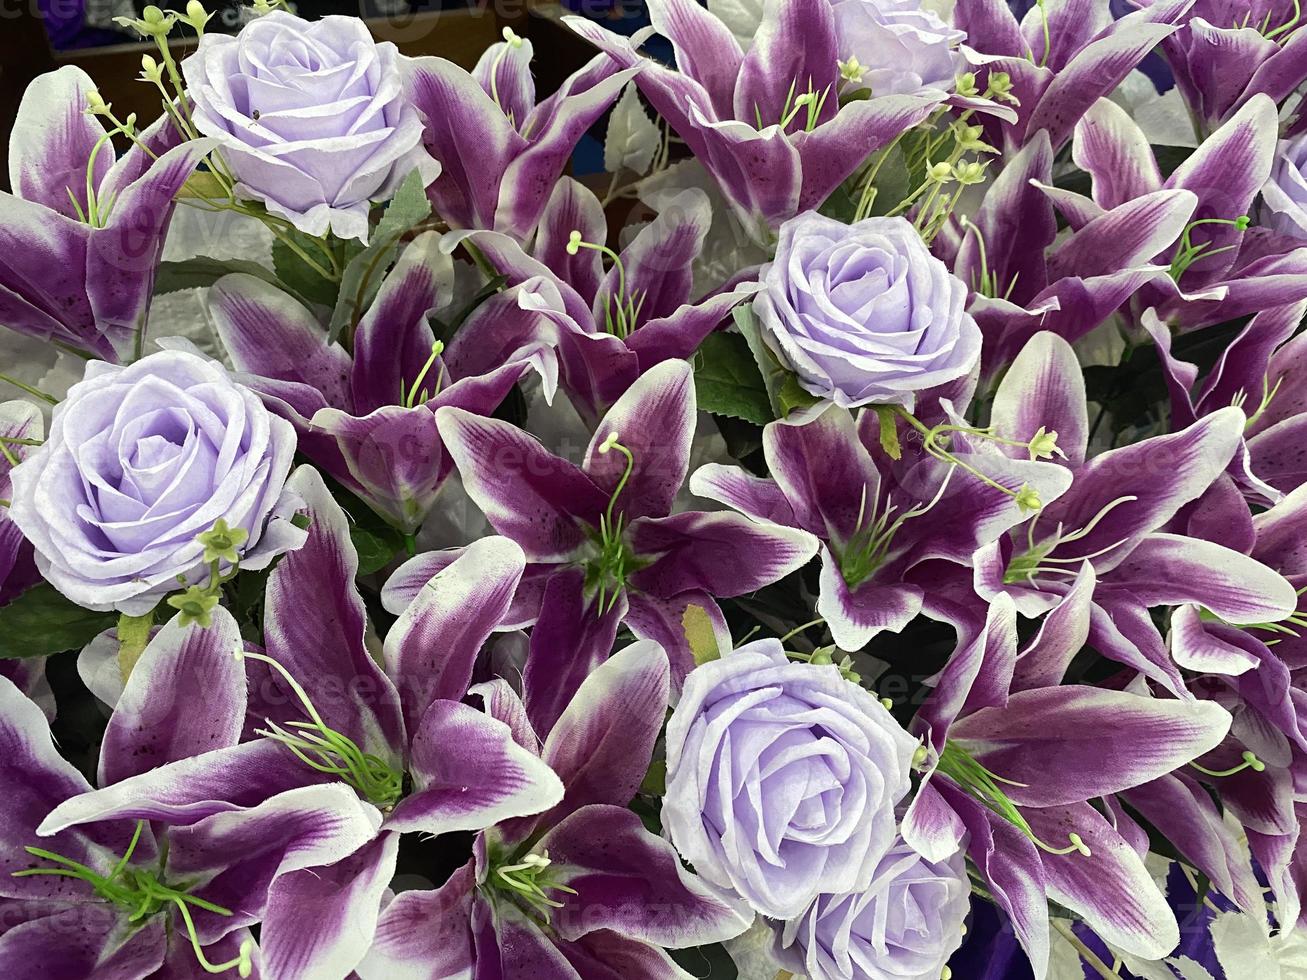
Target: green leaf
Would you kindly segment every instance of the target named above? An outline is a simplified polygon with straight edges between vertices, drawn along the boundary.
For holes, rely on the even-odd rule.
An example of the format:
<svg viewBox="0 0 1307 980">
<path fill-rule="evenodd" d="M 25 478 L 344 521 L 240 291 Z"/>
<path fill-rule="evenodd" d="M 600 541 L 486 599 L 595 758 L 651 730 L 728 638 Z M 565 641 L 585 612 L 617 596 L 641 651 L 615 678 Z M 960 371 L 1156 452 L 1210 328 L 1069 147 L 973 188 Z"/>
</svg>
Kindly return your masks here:
<svg viewBox="0 0 1307 980">
<path fill-rule="evenodd" d="M 358 555 L 359 562 L 358 575 L 369 575 L 381 570 L 388 565 L 403 546 L 403 539 L 396 533 L 387 534 L 381 531 L 367 529 L 356 524 L 350 524 L 350 536 Z"/>
<path fill-rule="evenodd" d="M 83 647 L 100 633 L 117 625 L 117 615 L 112 612 L 94 612 L 79 607 L 47 584 L 40 584 L 28 590 L 0 609 L 0 659 L 22 659 L 48 655 Z"/>
<path fill-rule="evenodd" d="M 209 287 L 226 275 L 240 273 L 256 277 L 272 284 L 284 287 L 272 272 L 257 263 L 238 259 L 222 260 L 200 255 L 186 260 L 161 262 L 157 270 L 154 291 L 155 296 L 192 288 Z"/>
<path fill-rule="evenodd" d="M 722 655 L 711 618 L 704 606 L 689 602 L 682 616 L 682 629 L 697 666 L 720 658 Z"/>
<path fill-rule="evenodd" d="M 772 419 L 784 416 L 779 395 L 787 373 L 763 341 L 758 323 L 750 307 L 742 305 L 733 309 L 733 318 L 740 333 L 745 339 L 762 379 L 772 413 Z"/>
<path fill-rule="evenodd" d="M 795 410 L 806 408 L 818 403 L 822 400 L 802 388 L 794 374 L 787 372 L 779 394 L 782 411 L 781 417 L 787 416 Z"/>
<path fill-rule="evenodd" d="M 370 244 L 352 258 L 345 267 L 329 326 L 328 341 L 337 340 L 346 325 L 356 324 L 376 294 L 385 271 L 397 257 L 400 242 L 404 235 L 431 215 L 431 206 L 420 171 L 414 170 L 403 181 L 370 237 Z"/>
<path fill-rule="evenodd" d="M 340 285 L 323 275 L 296 252 L 296 248 L 308 255 L 316 263 L 324 269 L 330 269 L 330 260 L 325 249 L 332 247 L 327 240 L 310 237 L 293 229 L 283 234 L 294 244 L 294 248 L 280 237 L 275 239 L 272 246 L 273 264 L 277 279 L 290 290 L 311 303 L 323 306 L 334 306 Z"/>
<path fill-rule="evenodd" d="M 736 334 L 712 333 L 703 341 L 695 357 L 695 385 L 699 408 L 712 413 L 742 419 L 761 425 L 772 420 L 771 406 L 763 378 L 754 361 L 746 338 Z"/>
</svg>

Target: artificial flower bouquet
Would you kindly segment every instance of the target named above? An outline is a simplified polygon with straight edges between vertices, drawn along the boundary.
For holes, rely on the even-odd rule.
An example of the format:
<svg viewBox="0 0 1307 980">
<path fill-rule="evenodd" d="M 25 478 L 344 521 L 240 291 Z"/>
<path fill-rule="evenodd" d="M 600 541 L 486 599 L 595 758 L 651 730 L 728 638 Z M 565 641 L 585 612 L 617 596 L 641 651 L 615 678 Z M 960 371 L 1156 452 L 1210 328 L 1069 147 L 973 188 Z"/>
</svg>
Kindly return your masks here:
<svg viewBox="0 0 1307 980">
<path fill-rule="evenodd" d="M 204 33 L 209 14 L 196 2 L 123 21 L 158 50 L 142 58 L 141 83 L 158 90 L 158 119 L 123 118 L 70 66 L 33 81 L 13 129 L 12 191 L 0 204 L 0 312 L 12 395 L 0 408 L 0 977 L 123 980 L 233 976 L 284 980 L 712 978 L 1287 978 L 1305 975 L 1307 659 L 1299 603 L 1307 578 L 1307 111 L 1307 27 L 1295 0 L 1039 0 L 1020 21 L 1001 0 L 960 0 L 947 12 L 907 0 L 649 0 L 652 27 L 629 38 L 583 18 L 565 20 L 595 51 L 552 95 L 536 94 L 530 41 L 507 29 L 470 72 L 440 58 L 407 59 L 352 17 L 306 21 L 265 0 L 237 36 Z M 578 141 L 599 126 L 608 176 L 584 182 L 564 174 Z M 643 53 L 654 32 L 671 43 L 674 65 Z M 167 42 L 183 33 L 199 44 L 180 61 Z"/>
</svg>

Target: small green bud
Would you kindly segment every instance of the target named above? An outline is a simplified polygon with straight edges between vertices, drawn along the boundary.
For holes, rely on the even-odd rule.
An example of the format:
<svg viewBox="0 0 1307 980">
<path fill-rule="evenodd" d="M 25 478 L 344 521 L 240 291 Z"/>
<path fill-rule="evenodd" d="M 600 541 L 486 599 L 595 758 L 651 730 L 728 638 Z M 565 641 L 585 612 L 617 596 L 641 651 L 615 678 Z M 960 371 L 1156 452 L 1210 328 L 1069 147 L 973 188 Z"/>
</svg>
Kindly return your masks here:
<svg viewBox="0 0 1307 980">
<path fill-rule="evenodd" d="M 203 560 L 207 563 L 223 561 L 233 564 L 237 563 L 240 557 L 237 550 L 248 538 L 248 532 L 242 527 L 230 528 L 222 517 L 214 523 L 211 529 L 196 536 L 196 540 L 204 547 Z"/>
<path fill-rule="evenodd" d="M 166 600 L 167 604 L 179 612 L 179 625 L 186 626 L 196 623 L 205 629 L 212 625 L 212 612 L 219 602 L 218 596 L 196 586 L 190 586 L 183 594 L 171 596 Z"/>
<path fill-rule="evenodd" d="M 213 15 L 207 12 L 200 0 L 189 0 L 186 6 L 184 20 L 197 31 L 202 31 Z"/>
<path fill-rule="evenodd" d="M 860 81 L 867 71 L 866 67 L 861 65 L 856 56 L 851 56 L 847 61 L 841 61 L 837 63 L 841 78 L 851 83 L 856 83 Z"/>
<path fill-rule="evenodd" d="M 111 104 L 105 102 L 97 89 L 86 92 L 87 110 L 90 114 L 97 115 L 106 115 L 110 113 L 111 109 Z"/>
<path fill-rule="evenodd" d="M 955 82 L 955 90 L 958 95 L 965 97 L 975 97 L 979 95 L 976 75 L 973 71 L 958 76 Z"/>
<path fill-rule="evenodd" d="M 1048 432 L 1042 425 L 1030 440 L 1029 445 L 1029 452 L 1031 460 L 1050 459 L 1057 457 L 1065 458 L 1065 455 L 1057 445 L 1057 431 Z"/>
<path fill-rule="evenodd" d="M 1037 491 L 1028 484 L 1023 484 L 1015 496 L 1016 502 L 1023 513 L 1031 513 L 1039 511 L 1043 506 Z"/>
<path fill-rule="evenodd" d="M 142 56 L 141 62 L 142 70 L 142 77 L 147 81 L 154 82 L 162 80 L 162 70 L 156 59 L 147 54 Z"/>
<path fill-rule="evenodd" d="M 953 167 L 946 162 L 932 164 L 927 173 L 928 180 L 936 183 L 943 184 L 950 182 L 953 178 Z"/>
<path fill-rule="evenodd" d="M 952 168 L 954 177 L 965 186 L 982 183 L 985 177 L 986 164 L 980 161 L 961 161 Z"/>
</svg>

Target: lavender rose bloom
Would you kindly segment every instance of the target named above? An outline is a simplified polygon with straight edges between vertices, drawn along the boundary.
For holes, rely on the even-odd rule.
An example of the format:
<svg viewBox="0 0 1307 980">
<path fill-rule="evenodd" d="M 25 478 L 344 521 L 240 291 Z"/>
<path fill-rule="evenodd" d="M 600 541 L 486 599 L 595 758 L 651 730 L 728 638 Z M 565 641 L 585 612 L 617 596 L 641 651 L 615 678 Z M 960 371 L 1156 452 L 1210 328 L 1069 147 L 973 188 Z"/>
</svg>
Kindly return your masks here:
<svg viewBox="0 0 1307 980">
<path fill-rule="evenodd" d="M 839 55 L 846 67 L 846 76 L 855 87 L 865 87 L 875 95 L 912 94 L 928 89 L 951 90 L 961 62 L 957 48 L 967 35 L 949 26 L 933 12 L 924 9 L 918 0 L 834 0 L 833 5 Z"/>
<path fill-rule="evenodd" d="M 1280 142 L 1271 174 L 1262 190 L 1265 212 L 1263 218 L 1264 224 L 1284 234 L 1300 238 L 1307 238 L 1307 133 Z"/>
<path fill-rule="evenodd" d="M 340 238 L 367 239 L 369 202 L 389 199 L 405 176 L 417 167 L 428 184 L 440 170 L 421 144 L 423 124 L 407 93 L 401 56 L 393 43 L 375 43 L 364 23 L 354 17 L 329 16 L 311 23 L 280 10 L 254 20 L 236 36 L 205 34 L 196 52 L 182 64 L 198 131 L 219 141 L 222 155 L 235 173 L 243 193 L 258 200 L 308 234 L 322 236 L 330 229 Z"/>
<path fill-rule="evenodd" d="M 900 839 L 880 860 L 870 887 L 858 893 L 821 895 L 803 915 L 785 924 L 778 936 L 777 956 L 786 968 L 814 980 L 932 980 L 941 976 L 944 967 L 963 939 L 963 924 L 969 909 L 970 888 L 961 851 L 939 864 L 927 861 Z"/>
<path fill-rule="evenodd" d="M 297 444 L 290 424 L 268 412 L 256 395 L 235 383 L 221 364 L 190 353 L 172 350 L 155 353 L 125 368 L 93 360 L 54 412 L 48 440 L 12 471 L 13 499 L 10 517 L 35 547 L 38 570 L 56 588 L 82 607 L 143 616 L 165 596 L 207 578 L 198 536 L 220 519 L 249 535 L 238 549 L 243 569 L 265 568 L 275 556 L 302 544 L 306 534 L 292 523 L 298 500 L 283 489 Z"/>
<path fill-rule="evenodd" d="M 910 222 L 902 218 L 872 217 L 851 226 L 809 211 L 786 222 L 781 228 L 775 260 L 762 270 L 763 289 L 753 303 L 769 345 L 810 393 L 850 408 L 870 403 L 912 405 L 915 392 L 966 376 L 979 358 L 982 334 L 965 308 L 968 290 L 928 249 Z"/>
<path fill-rule="evenodd" d="M 669 838 L 701 877 L 720 889 L 734 891 L 765 915 L 784 919 L 799 915 L 820 893 L 861 891 L 870 885 L 877 863 L 896 838 L 895 804 L 908 792 L 910 764 L 916 744 L 871 693 L 842 677 L 837 667 L 790 662 L 777 639 L 752 642 L 689 673 L 667 732 L 667 790 L 662 811 Z"/>
</svg>

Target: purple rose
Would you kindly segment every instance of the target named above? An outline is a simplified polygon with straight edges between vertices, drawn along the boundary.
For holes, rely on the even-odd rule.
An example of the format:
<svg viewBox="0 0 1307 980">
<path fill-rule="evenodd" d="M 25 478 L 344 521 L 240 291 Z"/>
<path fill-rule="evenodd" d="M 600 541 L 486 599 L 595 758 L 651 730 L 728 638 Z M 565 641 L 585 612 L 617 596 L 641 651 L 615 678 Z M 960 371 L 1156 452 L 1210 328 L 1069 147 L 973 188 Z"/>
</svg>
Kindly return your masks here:
<svg viewBox="0 0 1307 980">
<path fill-rule="evenodd" d="M 872 217 L 851 226 L 809 211 L 789 220 L 781 227 L 775 260 L 762 270 L 763 289 L 753 303 L 770 346 L 810 393 L 850 408 L 870 403 L 912 405 L 915 392 L 966 376 L 979 358 L 982 334 L 965 308 L 968 290 L 927 248 L 911 223 L 902 218 Z"/>
<path fill-rule="evenodd" d="M 200 132 L 217 140 L 243 191 L 309 234 L 321 237 L 330 229 L 337 237 L 367 239 L 370 202 L 386 200 L 410 172 L 418 168 L 428 183 L 440 170 L 422 146 L 422 122 L 407 93 L 398 50 L 391 42 L 376 44 L 362 20 L 332 15 L 311 23 L 279 10 L 254 20 L 235 37 L 208 33 L 182 67 L 194 108 L 194 123 Z"/>
<path fill-rule="evenodd" d="M 243 569 L 265 568 L 275 556 L 302 544 L 306 533 L 292 524 L 297 499 L 283 490 L 296 446 L 291 424 L 270 414 L 256 395 L 235 383 L 220 364 L 183 351 L 155 353 L 126 368 L 92 360 L 83 378 L 54 410 L 48 440 L 10 473 L 13 487 L 12 519 L 35 547 L 37 567 L 49 582 L 79 605 L 96 610 L 114 609 L 131 616 L 146 614 L 166 595 L 207 579 L 202 545 L 195 539 L 222 518 L 230 528 L 243 528 L 249 537 L 237 547 Z"/>
<path fill-rule="evenodd" d="M 667 789 L 662 814 L 671 841 L 702 878 L 720 888 L 734 890 L 765 915 L 785 919 L 799 915 L 821 893 L 862 891 L 869 886 L 879 861 L 896 837 L 895 806 L 908 791 L 911 759 L 917 744 L 871 693 L 842 677 L 838 668 L 789 661 L 778 640 L 753 641 L 690 672 L 667 731 Z"/>
<path fill-rule="evenodd" d="M 856 86 L 868 88 L 873 95 L 914 94 L 926 89 L 952 90 L 961 58 L 957 49 L 967 34 L 949 26 L 933 12 L 923 9 L 919 0 L 833 0 L 838 49 L 846 79 Z"/>
<path fill-rule="evenodd" d="M 928 980 L 940 977 L 948 959 L 961 943 L 971 892 L 961 851 L 939 863 L 928 862 L 900 839 L 880 860 L 869 888 L 852 894 L 828 894 L 820 896 L 803 915 L 785 924 L 778 936 L 777 954 L 785 968 L 814 980 Z"/>
<path fill-rule="evenodd" d="M 1299 238 L 1307 238 L 1307 133 L 1280 142 L 1271 174 L 1262 191 L 1265 208 L 1263 223 L 1279 232 Z"/>
</svg>

